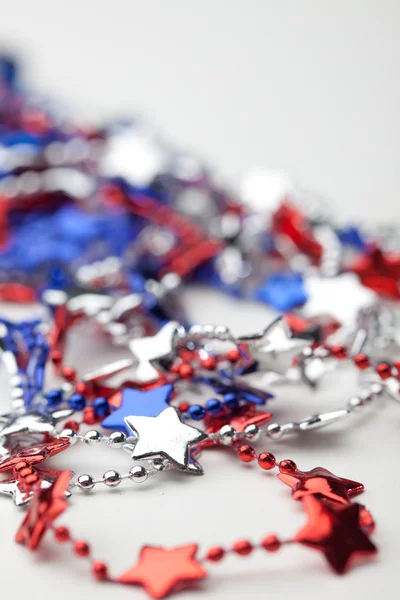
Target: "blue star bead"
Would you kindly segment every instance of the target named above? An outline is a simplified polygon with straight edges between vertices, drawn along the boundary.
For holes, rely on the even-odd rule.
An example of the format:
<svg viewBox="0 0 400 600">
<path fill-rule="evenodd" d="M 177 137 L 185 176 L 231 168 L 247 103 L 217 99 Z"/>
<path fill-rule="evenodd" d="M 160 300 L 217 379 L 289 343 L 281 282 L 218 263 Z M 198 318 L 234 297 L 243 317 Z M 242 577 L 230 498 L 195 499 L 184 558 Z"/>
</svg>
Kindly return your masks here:
<svg viewBox="0 0 400 600">
<path fill-rule="evenodd" d="M 267 278 L 255 291 L 255 298 L 260 301 L 268 304 L 280 312 L 286 312 L 297 306 L 304 304 L 307 300 L 307 296 L 304 291 L 303 280 L 300 274 L 287 272 L 277 273 Z"/>
<path fill-rule="evenodd" d="M 169 402 L 173 391 L 173 386 L 168 384 L 147 391 L 143 391 L 127 388 L 122 391 L 122 397 L 121 406 L 115 410 L 102 421 L 102 426 L 107 429 L 120 430 L 124 431 L 128 435 L 132 435 L 132 431 L 126 425 L 124 419 L 129 416 L 142 416 L 155 417 L 166 408 L 169 406 Z"/>
</svg>

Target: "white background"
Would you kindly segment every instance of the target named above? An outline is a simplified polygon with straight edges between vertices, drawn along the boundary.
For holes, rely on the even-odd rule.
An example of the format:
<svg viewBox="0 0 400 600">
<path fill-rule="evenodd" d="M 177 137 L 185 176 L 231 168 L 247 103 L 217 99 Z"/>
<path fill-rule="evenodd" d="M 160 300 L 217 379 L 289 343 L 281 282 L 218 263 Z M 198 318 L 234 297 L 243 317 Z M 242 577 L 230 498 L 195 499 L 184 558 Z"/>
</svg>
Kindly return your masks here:
<svg viewBox="0 0 400 600">
<path fill-rule="evenodd" d="M 324 194 L 344 217 L 384 220 L 398 218 L 400 127 L 398 113 L 400 102 L 400 4 L 394 0 L 371 0 L 211 1 L 70 1 L 64 4 L 41 0 L 21 2 L 2 4 L 0 26 L 0 39 L 5 47 L 17 50 L 25 60 L 30 83 L 72 106 L 87 117 L 146 114 L 173 143 L 193 150 L 212 164 L 233 184 L 248 167 L 260 166 L 286 169 L 296 180 Z M 86 497 L 76 495 L 62 521 L 93 545 L 95 556 L 108 562 L 115 576 L 133 564 L 142 543 L 175 545 L 198 540 L 203 549 L 214 543 L 228 544 L 244 535 L 255 541 L 272 530 L 287 538 L 305 519 L 298 505 L 291 500 L 289 490 L 272 475 L 238 463 L 226 450 L 203 454 L 204 478 L 167 474 L 141 486 L 127 483 L 115 490 L 101 489 Z M 400 531 L 398 470 L 400 411 L 388 398 L 342 426 L 278 444 L 260 443 L 281 458 L 292 457 L 304 470 L 321 464 L 340 475 L 364 482 L 368 490 L 360 500 L 371 508 L 378 525 L 374 538 L 381 551 L 376 561 L 356 568 L 343 578 L 332 575 L 320 554 L 304 548 L 288 548 L 274 556 L 258 553 L 247 559 L 228 558 L 225 563 L 210 568 L 210 580 L 202 585 L 211 598 L 309 597 L 323 593 L 326 600 L 357 597 L 372 598 L 384 591 L 386 598 L 396 598 Z M 46 594 L 56 597 L 145 598 L 143 590 L 95 584 L 85 572 L 86 565 L 49 539 L 35 556 L 11 542 L 22 516 L 7 499 L 1 501 L 1 586 L 5 596 L 38 598 Z M 275 389 L 277 399 L 269 406 L 279 421 L 342 405 L 357 390 L 355 376 L 330 376 L 312 396 L 306 389 Z M 251 330 L 268 321 L 267 310 L 238 306 L 212 294 L 206 306 L 197 292 L 190 293 L 189 306 L 200 321 L 224 322 L 238 331 Z M 67 454 L 53 459 L 51 464 L 100 475 L 108 467 L 128 470 L 130 457 L 97 448 L 76 447 Z M 79 369 L 108 360 L 95 340 L 74 343 L 68 360 Z M 195 598 L 198 592 L 182 592 L 179 598 Z M 7 411 L 7 391 L 4 387 L 2 408 Z"/>
</svg>

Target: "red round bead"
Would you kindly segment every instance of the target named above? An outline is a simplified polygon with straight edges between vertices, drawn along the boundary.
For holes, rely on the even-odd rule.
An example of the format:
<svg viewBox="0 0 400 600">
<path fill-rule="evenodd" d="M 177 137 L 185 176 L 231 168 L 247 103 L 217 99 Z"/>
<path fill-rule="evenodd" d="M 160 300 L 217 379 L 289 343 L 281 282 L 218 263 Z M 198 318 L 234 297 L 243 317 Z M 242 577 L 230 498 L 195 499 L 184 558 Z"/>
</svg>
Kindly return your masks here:
<svg viewBox="0 0 400 600">
<path fill-rule="evenodd" d="M 185 413 L 189 410 L 190 406 L 190 404 L 186 402 L 181 402 L 178 407 L 179 412 L 184 413 Z"/>
<path fill-rule="evenodd" d="M 51 353 L 51 359 L 54 365 L 55 364 L 59 365 L 62 361 L 62 356 L 61 352 L 57 349 L 53 349 Z"/>
<path fill-rule="evenodd" d="M 68 528 L 63 526 L 58 526 L 54 528 L 54 533 L 55 539 L 59 542 L 65 542 L 69 540 L 70 538 L 70 533 Z"/>
<path fill-rule="evenodd" d="M 83 413 L 83 419 L 84 423 L 88 425 L 92 425 L 96 423 L 96 417 L 95 412 L 93 407 L 89 406 L 90 407 L 85 407 Z"/>
<path fill-rule="evenodd" d="M 213 356 L 209 356 L 206 358 L 201 360 L 201 364 L 204 369 L 209 370 L 215 370 L 215 367 L 216 369 L 218 363 L 216 358 Z"/>
<path fill-rule="evenodd" d="M 258 463 L 261 468 L 265 470 L 270 470 L 274 468 L 276 464 L 276 459 L 274 455 L 268 452 L 264 452 L 259 454 L 258 459 Z"/>
<path fill-rule="evenodd" d="M 209 549 L 207 553 L 206 558 L 211 561 L 216 562 L 220 561 L 224 556 L 225 555 L 225 551 L 222 547 L 218 546 L 214 546 Z"/>
<path fill-rule="evenodd" d="M 64 367 L 62 370 L 62 375 L 66 381 L 71 382 L 73 382 L 76 378 L 76 370 L 70 367 Z"/>
<path fill-rule="evenodd" d="M 234 363 L 238 362 L 240 360 L 241 356 L 241 355 L 238 349 L 236 348 L 229 350 L 226 354 L 226 359 L 231 362 Z"/>
<path fill-rule="evenodd" d="M 88 393 L 89 389 L 87 384 L 83 382 L 80 382 L 76 384 L 75 388 L 75 392 L 78 393 L 82 394 L 84 395 Z"/>
<path fill-rule="evenodd" d="M 347 351 L 345 347 L 342 345 L 335 345 L 331 347 L 331 354 L 336 358 L 339 360 L 345 359 L 347 355 Z"/>
<path fill-rule="evenodd" d="M 244 462 L 250 462 L 254 460 L 256 456 L 256 454 L 254 448 L 248 445 L 241 445 L 238 450 L 237 454 L 240 460 Z"/>
<path fill-rule="evenodd" d="M 381 363 L 376 367 L 376 371 L 382 380 L 385 380 L 391 377 L 391 366 L 387 363 Z"/>
<path fill-rule="evenodd" d="M 106 579 L 108 574 L 108 570 L 106 564 L 100 561 L 94 561 L 92 564 L 92 572 L 94 576 L 97 580 L 102 581 Z"/>
<path fill-rule="evenodd" d="M 397 377 L 399 376 L 400 372 L 400 361 L 395 361 L 393 362 L 393 366 L 397 371 Z"/>
<path fill-rule="evenodd" d="M 77 555 L 81 557 L 85 557 L 89 556 L 90 552 L 90 548 L 86 541 L 80 540 L 76 540 L 74 543 L 74 551 Z"/>
<path fill-rule="evenodd" d="M 14 471 L 18 473 L 22 470 L 28 467 L 29 467 L 29 463 L 26 461 L 21 460 L 21 461 L 17 463 L 14 467 Z"/>
<path fill-rule="evenodd" d="M 281 543 L 277 537 L 278 536 L 272 535 L 268 535 L 263 539 L 262 543 L 262 547 L 269 552 L 273 552 L 277 551 L 280 547 Z"/>
<path fill-rule="evenodd" d="M 184 363 L 180 365 L 179 370 L 179 374 L 182 379 L 190 379 L 193 375 L 193 369 L 190 364 L 186 363 Z"/>
<path fill-rule="evenodd" d="M 252 552 L 253 548 L 252 544 L 247 540 L 239 540 L 233 544 L 232 549 L 235 553 L 241 556 L 245 556 L 250 554 Z"/>
<path fill-rule="evenodd" d="M 37 474 L 35 473 L 33 473 L 25 477 L 24 478 L 24 484 L 29 485 L 27 486 L 32 486 L 38 482 L 39 478 Z"/>
<path fill-rule="evenodd" d="M 370 362 L 368 356 L 362 353 L 358 353 L 360 354 L 355 355 L 353 360 L 354 360 L 355 365 L 361 370 L 365 370 L 366 369 L 370 366 Z"/>
<path fill-rule="evenodd" d="M 178 363 L 176 363 L 171 366 L 170 371 L 173 373 L 179 373 L 179 370 L 181 365 Z"/>
<path fill-rule="evenodd" d="M 19 476 L 20 478 L 24 478 L 33 474 L 34 470 L 29 466 L 19 470 Z"/>
<path fill-rule="evenodd" d="M 281 473 L 284 473 L 289 474 L 295 472 L 297 468 L 297 467 L 293 460 L 287 459 L 280 461 L 279 465 L 279 469 Z"/>
<path fill-rule="evenodd" d="M 64 428 L 71 429 L 76 432 L 80 431 L 79 430 L 80 425 L 77 421 L 73 420 L 69 420 L 71 421 L 67 421 L 64 425 Z"/>
</svg>

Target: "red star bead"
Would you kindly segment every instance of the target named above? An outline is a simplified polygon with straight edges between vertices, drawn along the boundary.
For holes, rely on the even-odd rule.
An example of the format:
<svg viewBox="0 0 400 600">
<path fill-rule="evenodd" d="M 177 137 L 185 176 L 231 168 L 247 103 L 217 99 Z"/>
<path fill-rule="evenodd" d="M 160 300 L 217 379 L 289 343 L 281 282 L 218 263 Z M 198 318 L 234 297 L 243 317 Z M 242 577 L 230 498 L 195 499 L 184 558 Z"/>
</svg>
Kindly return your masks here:
<svg viewBox="0 0 400 600">
<path fill-rule="evenodd" d="M 70 444 L 69 440 L 66 438 L 56 439 L 58 438 L 52 438 L 45 442 L 39 443 L 34 446 L 24 449 L 20 451 L 0 462 L 0 472 L 4 472 L 12 469 L 20 461 L 26 461 L 30 466 L 35 465 L 68 448 Z"/>
<path fill-rule="evenodd" d="M 297 542 L 321 551 L 335 571 L 340 574 L 344 573 L 352 559 L 358 555 L 371 555 L 376 553 L 377 549 L 360 526 L 360 513 L 365 508 L 358 504 L 351 504 L 338 510 L 334 510 L 313 496 L 305 496 L 302 501 L 308 516 L 308 522 L 296 535 L 293 539 Z"/>
<path fill-rule="evenodd" d="M 138 563 L 119 577 L 118 581 L 122 583 L 142 585 L 153 598 L 162 598 L 177 588 L 182 588 L 190 582 L 205 578 L 207 574 L 203 568 L 195 559 L 195 555 L 197 551 L 197 544 L 187 545 L 169 549 L 157 547 L 146 546 L 142 548 Z"/>
<path fill-rule="evenodd" d="M 241 408 L 233 414 L 229 414 L 213 416 L 206 416 L 205 423 L 207 433 L 215 433 L 219 431 L 223 425 L 229 424 L 238 432 L 243 432 L 248 425 L 254 424 L 258 426 L 262 426 L 271 419 L 271 413 L 258 411 L 254 406 L 250 405 Z"/>
<path fill-rule="evenodd" d="M 303 472 L 298 469 L 291 473 L 279 473 L 278 478 L 291 487 L 293 496 L 295 500 L 311 494 L 318 494 L 332 500 L 342 503 L 348 503 L 351 496 L 361 493 L 364 489 L 364 484 L 347 479 L 338 477 L 322 467 L 317 467 L 309 471 Z"/>
<path fill-rule="evenodd" d="M 16 542 L 25 545 L 32 551 L 37 549 L 47 529 L 54 521 L 59 516 L 67 509 L 67 503 L 65 499 L 65 493 L 68 489 L 71 473 L 70 471 L 63 471 L 51 486 L 45 489 L 39 488 L 33 497 L 24 520 L 16 534 Z"/>
<path fill-rule="evenodd" d="M 272 217 L 273 228 L 275 232 L 291 239 L 295 246 L 304 254 L 310 257 L 314 263 L 318 264 L 322 255 L 322 247 L 315 238 L 312 230 L 309 226 L 305 217 L 299 210 L 287 201 L 284 201 Z"/>
<path fill-rule="evenodd" d="M 359 277 L 363 284 L 377 292 L 378 294 L 396 298 L 400 298 L 400 254 L 387 252 L 383 253 L 381 249 L 377 247 L 373 247 L 369 253 L 358 257 L 351 268 Z"/>
</svg>

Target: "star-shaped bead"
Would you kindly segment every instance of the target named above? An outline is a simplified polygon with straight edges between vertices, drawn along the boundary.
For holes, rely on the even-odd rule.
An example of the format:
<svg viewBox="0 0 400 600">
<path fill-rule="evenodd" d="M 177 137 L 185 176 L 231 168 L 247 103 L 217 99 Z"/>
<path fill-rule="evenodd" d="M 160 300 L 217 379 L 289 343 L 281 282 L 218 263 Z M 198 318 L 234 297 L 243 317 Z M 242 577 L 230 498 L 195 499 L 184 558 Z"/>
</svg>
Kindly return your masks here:
<svg viewBox="0 0 400 600">
<path fill-rule="evenodd" d="M 335 476 L 335 475 L 326 469 L 321 467 L 317 467 L 309 471 L 304 472 L 297 469 L 292 473 L 279 473 L 278 478 L 291 487 L 294 498 L 298 499 L 311 494 L 318 494 L 332 500 L 342 503 L 348 503 L 350 497 L 362 492 L 365 489 L 363 484 L 355 481 Z"/>
<path fill-rule="evenodd" d="M 360 526 L 360 517 L 363 507 L 358 504 L 351 504 L 334 510 L 328 505 L 323 503 L 317 498 L 313 496 L 305 496 L 302 501 L 308 516 L 308 522 L 293 538 L 297 542 L 321 551 L 335 571 L 339 574 L 344 573 L 350 562 L 356 555 L 372 555 L 376 553 L 377 549 Z"/>
<path fill-rule="evenodd" d="M 143 391 L 127 388 L 122 391 L 122 397 L 121 406 L 115 410 L 103 420 L 102 424 L 103 428 L 121 430 L 131 436 L 131 432 L 125 423 L 125 417 L 134 416 L 141 416 L 154 417 L 167 408 L 173 391 L 172 385 L 165 385 L 147 391 Z"/>
<path fill-rule="evenodd" d="M 345 273 L 332 278 L 323 278 L 314 276 L 306 277 L 304 281 L 305 290 L 309 298 L 303 309 L 303 314 L 307 317 L 315 317 L 319 315 L 329 315 L 347 327 L 353 327 L 355 323 L 358 312 L 363 309 L 373 306 L 377 299 L 376 293 L 363 286 L 355 275 L 351 273 Z"/>
<path fill-rule="evenodd" d="M 24 483 L 14 478 L 7 479 L 0 482 L 0 494 L 8 496 L 12 498 L 16 506 L 21 506 L 29 503 L 34 495 L 35 491 L 33 488 L 25 488 Z M 62 472 L 58 470 L 45 471 L 35 470 L 36 474 L 39 476 L 40 488 L 45 489 L 51 486 Z M 71 496 L 71 492 L 67 491 L 64 493 L 67 498 Z"/>
<path fill-rule="evenodd" d="M 140 554 L 138 563 L 133 567 L 122 574 L 118 579 L 119 582 L 129 584 L 135 584 L 143 586 L 151 597 L 156 598 L 163 598 L 175 589 L 184 587 L 191 583 L 206 577 L 207 573 L 201 565 L 195 558 L 197 547 L 196 543 L 169 549 L 147 546 L 143 547 Z"/>
<path fill-rule="evenodd" d="M 260 411 L 257 410 L 254 405 L 249 405 L 243 407 L 231 414 L 215 415 L 217 416 L 210 415 L 206 417 L 205 424 L 207 433 L 217 433 L 224 425 L 229 424 L 238 432 L 243 432 L 247 426 L 252 425 L 262 426 L 271 419 L 271 413 Z"/>
<path fill-rule="evenodd" d="M 163 457 L 167 459 L 176 467 L 187 472 L 189 466 L 190 458 L 190 446 L 207 438 L 206 433 L 194 427 L 184 424 L 177 410 L 173 407 L 169 407 L 154 417 L 138 416 L 129 416 L 125 418 L 126 425 L 137 435 L 138 439 L 132 454 L 132 458 L 136 460 L 146 459 L 156 457 Z"/>
<path fill-rule="evenodd" d="M 5 457 L 13 453 L 13 449 L 16 447 L 20 448 L 36 439 L 45 439 L 55 434 L 57 422 L 68 417 L 74 412 L 69 409 L 64 409 L 60 410 L 56 410 L 46 415 L 39 412 L 33 412 L 15 415 L 16 414 L 4 415 L 0 418 L 1 423 L 0 427 L 0 457 Z"/>
<path fill-rule="evenodd" d="M 383 252 L 379 247 L 373 247 L 368 254 L 358 256 L 351 268 L 357 274 L 364 285 L 381 295 L 393 297 L 399 299 L 400 297 L 400 254 L 392 252 Z"/>
<path fill-rule="evenodd" d="M 138 383 L 147 383 L 159 378 L 159 372 L 164 366 L 160 363 L 171 362 L 174 357 L 175 341 L 183 329 L 176 321 L 171 321 L 163 326 L 158 333 L 152 336 L 134 339 L 130 341 L 129 347 L 134 357 L 136 363 L 135 368 L 135 378 Z"/>
<path fill-rule="evenodd" d="M 0 473 L 11 470 L 18 462 L 23 461 L 27 462 L 30 465 L 36 465 L 66 449 L 71 445 L 68 438 L 52 438 L 45 442 L 38 443 L 33 446 L 27 447 L 0 461 Z"/>
<path fill-rule="evenodd" d="M 291 334 L 290 329 L 283 318 L 279 317 L 270 324 L 262 333 L 249 336 L 243 336 L 239 338 L 239 342 L 245 344 L 254 360 L 258 362 L 259 368 L 266 371 L 272 371 L 284 375 L 292 364 L 295 357 L 299 355 L 305 347 L 309 346 L 309 342 L 305 340 L 294 338 Z"/>
<path fill-rule="evenodd" d="M 37 549 L 47 529 L 67 508 L 67 503 L 65 497 L 65 493 L 68 489 L 70 478 L 70 471 L 63 471 L 50 487 L 44 488 L 39 488 L 35 493 L 32 499 L 27 513 L 16 535 L 16 542 L 25 545 L 32 551 Z"/>
</svg>

